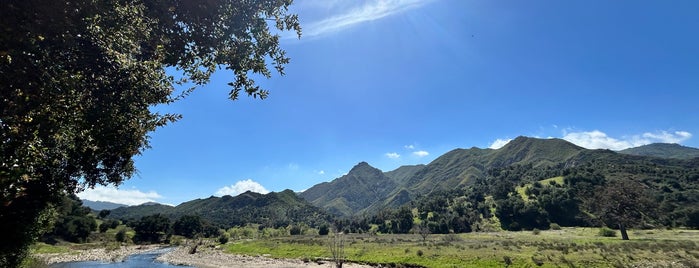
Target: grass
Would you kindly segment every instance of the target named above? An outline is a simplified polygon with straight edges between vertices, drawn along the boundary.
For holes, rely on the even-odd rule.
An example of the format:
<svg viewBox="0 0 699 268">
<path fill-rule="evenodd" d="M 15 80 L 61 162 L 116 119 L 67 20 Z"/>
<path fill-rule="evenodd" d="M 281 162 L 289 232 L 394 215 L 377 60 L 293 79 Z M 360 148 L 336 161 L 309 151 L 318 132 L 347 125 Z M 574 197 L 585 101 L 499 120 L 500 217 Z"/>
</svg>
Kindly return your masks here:
<svg viewBox="0 0 699 268">
<path fill-rule="evenodd" d="M 564 177 L 562 176 L 557 176 L 559 177 L 554 177 L 538 181 L 542 186 L 547 187 L 553 184 L 562 185 L 564 184 Z M 517 186 L 515 187 L 515 191 L 519 194 L 522 199 L 526 201 L 529 201 L 529 197 L 526 193 L 527 189 L 533 188 L 532 187 L 532 183 L 529 183 L 523 186 Z"/>
<path fill-rule="evenodd" d="M 430 235 L 425 243 L 419 235 L 383 235 L 351 234 L 345 236 L 345 252 L 348 260 L 359 263 L 378 264 L 394 267 L 408 266 L 437 267 L 503 267 L 507 265 L 514 267 L 576 267 L 663 266 L 680 263 L 689 267 L 699 266 L 699 231 L 689 230 L 647 230 L 634 231 L 630 233 L 632 241 L 622 241 L 618 238 L 597 236 L 598 228 L 564 228 L 560 230 L 541 231 L 537 236 L 530 231 L 520 232 L 504 232 L 434 235 Z M 328 237 L 314 235 L 241 240 L 228 243 L 226 249 L 227 253 L 313 260 L 329 258 Z"/>
</svg>

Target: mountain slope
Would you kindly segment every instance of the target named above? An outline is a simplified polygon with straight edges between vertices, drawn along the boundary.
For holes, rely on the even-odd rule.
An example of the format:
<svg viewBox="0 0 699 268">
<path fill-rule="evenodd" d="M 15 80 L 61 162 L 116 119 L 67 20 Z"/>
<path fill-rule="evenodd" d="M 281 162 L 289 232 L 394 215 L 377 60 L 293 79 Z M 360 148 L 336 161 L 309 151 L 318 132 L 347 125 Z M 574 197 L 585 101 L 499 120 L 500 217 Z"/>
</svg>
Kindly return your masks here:
<svg viewBox="0 0 699 268">
<path fill-rule="evenodd" d="M 352 215 L 377 202 L 387 199 L 389 194 L 398 187 L 398 184 L 392 179 L 384 174 L 382 171 L 371 166 L 365 162 L 361 162 L 351 169 L 347 174 L 328 183 L 322 183 L 312 187 L 300 194 L 301 197 L 315 205 L 326 209 L 331 213 L 338 215 Z"/>
<path fill-rule="evenodd" d="M 619 151 L 619 153 L 632 155 L 647 156 L 665 158 L 688 159 L 699 157 L 699 149 L 690 147 L 683 146 L 678 144 L 660 143 L 655 143 L 627 149 Z"/>
<path fill-rule="evenodd" d="M 115 203 L 111 202 L 101 201 L 81 200 L 83 202 L 83 206 L 89 207 L 91 209 L 97 211 L 106 210 L 110 210 L 115 209 L 121 207 L 125 207 L 129 205 Z"/>
<path fill-rule="evenodd" d="M 163 207 L 156 205 L 145 205 L 114 209 L 109 217 L 123 219 L 137 219 L 144 216 L 159 213 L 174 220 L 185 215 L 198 215 L 205 220 L 222 227 L 238 226 L 253 223 L 277 227 L 297 223 L 304 222 L 312 226 L 316 226 L 325 223 L 329 220 L 328 214 L 300 198 L 292 190 L 285 190 L 281 192 L 273 192 L 265 195 L 249 191 L 236 196 L 211 197 L 204 199 L 197 199 L 185 202 L 175 207 Z"/>
<path fill-rule="evenodd" d="M 407 203 L 417 196 L 467 187 L 477 179 L 486 177 L 489 169 L 517 165 L 527 165 L 533 167 L 552 167 L 558 165 L 564 165 L 586 149 L 560 139 L 540 139 L 524 137 L 518 137 L 500 149 L 482 149 L 474 147 L 469 149 L 456 149 L 446 153 L 426 165 L 406 166 L 381 174 L 380 170 L 372 168 L 367 164 L 362 162 L 346 175 L 330 182 L 319 184 L 300 194 L 303 198 L 314 204 L 325 208 L 337 215 L 354 215 L 358 213 L 371 213 L 387 207 L 396 207 Z"/>
</svg>

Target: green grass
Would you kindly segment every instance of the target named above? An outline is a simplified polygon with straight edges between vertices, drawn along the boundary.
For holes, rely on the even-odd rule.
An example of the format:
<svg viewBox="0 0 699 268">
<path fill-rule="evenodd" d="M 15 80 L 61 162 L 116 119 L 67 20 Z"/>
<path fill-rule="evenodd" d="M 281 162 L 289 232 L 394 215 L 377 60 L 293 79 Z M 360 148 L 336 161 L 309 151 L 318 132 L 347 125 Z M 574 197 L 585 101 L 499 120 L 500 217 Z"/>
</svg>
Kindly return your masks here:
<svg viewBox="0 0 699 268">
<path fill-rule="evenodd" d="M 37 242 L 39 243 L 35 243 L 32 247 L 32 253 L 40 254 L 59 253 L 64 253 L 71 252 L 69 248 L 65 246 L 60 246 L 45 244 L 47 243 Z"/>
<path fill-rule="evenodd" d="M 562 176 L 557 176 L 559 177 L 547 178 L 549 179 L 540 180 L 539 182 L 542 186 L 546 187 L 550 186 L 552 182 L 558 185 L 563 185 L 564 183 L 564 177 Z M 515 187 L 515 191 L 520 195 L 523 200 L 528 201 L 530 197 L 526 195 L 526 191 L 527 189 L 532 187 L 532 183 L 528 183 L 523 186 L 519 186 Z"/>
<path fill-rule="evenodd" d="M 687 230 L 649 230 L 631 231 L 631 241 L 623 241 L 618 238 L 603 237 L 597 236 L 598 228 L 564 228 L 560 230 L 541 231 L 538 236 L 528 232 L 501 232 L 440 235 L 430 235 L 425 243 L 418 235 L 361 235 L 357 234 L 345 235 L 345 250 L 347 259 L 353 262 L 390 265 L 409 264 L 429 267 L 504 267 L 508 259 L 512 267 L 615 267 L 621 264 L 653 267 L 681 263 L 686 266 L 695 267 L 699 265 L 699 231 Z M 229 243 L 226 247 L 227 253 L 251 255 L 261 255 L 279 258 L 316 259 L 327 259 L 331 257 L 327 247 L 329 238 L 324 236 L 294 236 L 252 240 L 242 240 Z M 418 256 L 418 251 L 422 251 L 422 256 Z"/>
</svg>

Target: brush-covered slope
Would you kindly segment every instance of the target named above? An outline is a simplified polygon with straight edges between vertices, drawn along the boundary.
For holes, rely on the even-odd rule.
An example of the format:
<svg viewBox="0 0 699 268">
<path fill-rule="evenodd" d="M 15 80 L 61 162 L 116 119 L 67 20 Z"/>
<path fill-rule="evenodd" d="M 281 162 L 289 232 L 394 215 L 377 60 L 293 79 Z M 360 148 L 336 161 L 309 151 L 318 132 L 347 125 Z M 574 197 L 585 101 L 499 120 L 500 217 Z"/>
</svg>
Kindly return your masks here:
<svg viewBox="0 0 699 268">
<path fill-rule="evenodd" d="M 489 169 L 515 165 L 529 165 L 533 167 L 543 167 L 561 165 L 568 162 L 586 149 L 560 139 L 540 139 L 524 137 L 518 137 L 500 149 L 481 149 L 476 147 L 469 149 L 456 149 L 448 152 L 426 165 L 404 166 L 392 171 L 384 173 L 362 162 L 346 175 L 333 181 L 319 184 L 302 193 L 301 196 L 315 205 L 323 207 L 337 215 L 353 215 L 359 213 L 371 213 L 387 207 L 395 207 L 412 201 L 414 196 L 427 195 L 434 192 L 440 192 L 463 188 L 473 183 L 476 179 L 485 177 Z"/>
<path fill-rule="evenodd" d="M 699 149 L 690 147 L 683 146 L 678 144 L 662 143 L 655 143 L 653 144 L 645 145 L 638 147 L 626 149 L 619 151 L 619 153 L 626 154 L 644 156 L 648 156 L 664 158 L 687 159 L 695 158 L 699 157 Z"/>
<path fill-rule="evenodd" d="M 137 219 L 141 217 L 157 213 L 167 216 L 173 220 L 185 215 L 197 215 L 205 220 L 222 227 L 238 226 L 251 223 L 264 224 L 270 226 L 285 226 L 291 224 L 303 222 L 315 226 L 325 223 L 329 220 L 328 214 L 299 197 L 291 189 L 280 192 L 273 192 L 266 195 L 248 191 L 237 196 L 210 197 L 205 199 L 198 199 L 182 203 L 176 207 L 160 208 L 160 210 L 143 210 L 148 206 L 140 206 L 115 209 L 109 217 L 124 219 Z"/>
<path fill-rule="evenodd" d="M 390 193 L 396 189 L 398 185 L 394 180 L 385 175 L 382 171 L 371 166 L 365 162 L 361 162 L 354 167 L 345 175 L 330 182 L 322 183 L 312 187 L 300 194 L 301 197 L 315 205 L 326 209 L 331 213 L 338 215 L 352 215 L 376 203 L 387 199 Z"/>
<path fill-rule="evenodd" d="M 453 150 L 439 157 L 408 179 L 405 187 L 419 194 L 425 194 L 435 191 L 449 190 L 465 186 L 477 178 L 484 178 L 489 168 L 496 168 L 513 165 L 529 165 L 533 167 L 552 166 L 568 161 L 586 149 L 560 139 L 540 139 L 524 137 L 518 137 L 499 149 L 481 149 L 477 148 Z"/>
</svg>

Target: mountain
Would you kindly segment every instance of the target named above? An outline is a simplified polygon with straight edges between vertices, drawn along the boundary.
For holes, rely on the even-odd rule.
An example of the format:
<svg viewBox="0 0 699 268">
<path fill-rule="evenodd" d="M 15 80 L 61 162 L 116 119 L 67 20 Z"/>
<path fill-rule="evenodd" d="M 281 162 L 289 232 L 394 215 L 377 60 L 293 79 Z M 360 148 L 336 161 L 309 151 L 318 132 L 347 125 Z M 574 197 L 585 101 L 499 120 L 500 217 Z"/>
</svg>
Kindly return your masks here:
<svg viewBox="0 0 699 268">
<path fill-rule="evenodd" d="M 109 210 L 115 209 L 121 207 L 125 207 L 129 205 L 115 203 L 111 202 L 101 201 L 81 200 L 84 206 L 88 207 L 94 211 Z"/>
<path fill-rule="evenodd" d="M 111 211 L 109 218 L 126 219 L 138 219 L 144 216 L 158 213 L 175 220 L 184 215 L 197 215 L 209 222 L 222 227 L 238 226 L 253 223 L 278 227 L 303 222 L 315 227 L 326 222 L 330 219 L 327 213 L 300 198 L 292 190 L 285 190 L 281 192 L 274 192 L 267 194 L 261 194 L 249 191 L 234 197 L 228 195 L 221 197 L 211 197 L 203 199 L 197 199 L 185 202 L 175 207 L 166 206 L 158 204 L 152 205 L 143 205 L 119 208 Z"/>
<path fill-rule="evenodd" d="M 360 162 L 355 166 L 345 175 L 330 182 L 323 183 L 316 185 L 298 195 L 312 204 L 327 209 L 331 214 L 342 215 L 350 215 L 355 214 L 372 205 L 388 198 L 390 193 L 399 186 L 398 183 L 383 173 L 382 171 L 371 166 L 365 162 Z M 402 173 L 396 173 L 393 175 L 405 175 Z M 407 169 L 405 173 L 411 173 Z"/>
<path fill-rule="evenodd" d="M 108 216 L 110 218 L 120 219 L 124 220 L 139 219 L 144 216 L 155 214 L 162 214 L 166 215 L 176 207 L 155 203 L 150 202 L 139 205 L 134 206 L 120 207 L 112 210 Z"/>
<path fill-rule="evenodd" d="M 678 144 L 662 143 L 652 143 L 654 144 L 643 145 L 643 146 L 626 149 L 619 151 L 619 153 L 632 155 L 647 156 L 657 157 L 664 158 L 687 159 L 695 158 L 699 157 L 699 149 L 690 147 L 683 146 Z"/>
<path fill-rule="evenodd" d="M 609 159 L 623 164 L 625 157 L 609 150 L 589 150 L 560 139 L 542 139 L 526 137 L 518 137 L 499 149 L 483 149 L 474 147 L 469 149 L 456 149 L 448 152 L 426 165 L 406 166 L 384 173 L 364 162 L 357 164 L 348 174 L 334 180 L 315 185 L 299 195 L 315 205 L 326 209 L 335 215 L 348 216 L 375 212 L 385 208 L 397 207 L 412 201 L 417 197 L 470 187 L 477 181 L 487 178 L 492 170 L 514 167 L 529 169 L 560 169 L 569 168 L 598 159 Z"/>
</svg>

